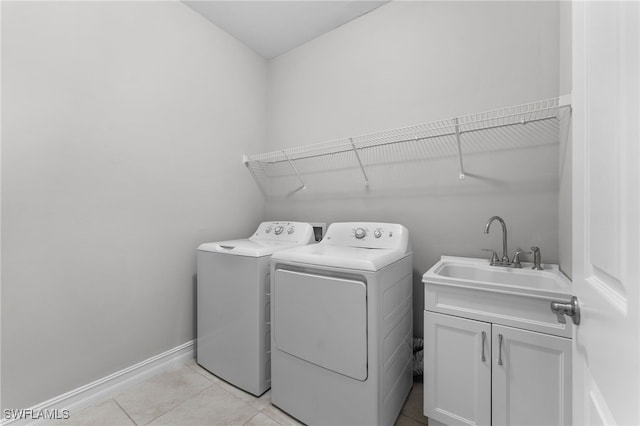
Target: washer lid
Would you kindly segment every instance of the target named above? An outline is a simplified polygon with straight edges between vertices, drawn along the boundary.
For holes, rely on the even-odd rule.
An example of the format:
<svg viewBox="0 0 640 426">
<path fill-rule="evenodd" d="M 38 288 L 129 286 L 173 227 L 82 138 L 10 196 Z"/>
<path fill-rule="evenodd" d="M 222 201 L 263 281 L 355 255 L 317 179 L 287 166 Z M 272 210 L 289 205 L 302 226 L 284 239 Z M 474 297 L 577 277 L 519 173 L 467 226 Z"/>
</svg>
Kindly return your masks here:
<svg viewBox="0 0 640 426">
<path fill-rule="evenodd" d="M 234 255 L 253 257 L 259 257 L 268 256 L 279 250 L 306 245 L 314 241 L 314 237 L 313 228 L 310 224 L 297 222 L 276 221 L 272 222 L 262 222 L 250 238 L 207 243 L 198 246 L 198 250 L 203 251 L 222 253 Z"/>
<path fill-rule="evenodd" d="M 297 262 L 321 266 L 326 266 L 360 270 L 367 271 L 377 271 L 402 258 L 407 254 L 407 250 L 389 249 L 372 249 L 343 246 L 337 246 L 319 243 L 317 244 L 281 250 L 273 254 L 272 259 L 286 261 Z"/>
<path fill-rule="evenodd" d="M 233 240 L 201 244 L 198 248 L 199 251 L 204 251 L 251 257 L 257 257 L 268 256 L 279 250 L 295 247 L 299 247 L 300 243 L 283 241 L 260 241 L 245 239 Z"/>
</svg>

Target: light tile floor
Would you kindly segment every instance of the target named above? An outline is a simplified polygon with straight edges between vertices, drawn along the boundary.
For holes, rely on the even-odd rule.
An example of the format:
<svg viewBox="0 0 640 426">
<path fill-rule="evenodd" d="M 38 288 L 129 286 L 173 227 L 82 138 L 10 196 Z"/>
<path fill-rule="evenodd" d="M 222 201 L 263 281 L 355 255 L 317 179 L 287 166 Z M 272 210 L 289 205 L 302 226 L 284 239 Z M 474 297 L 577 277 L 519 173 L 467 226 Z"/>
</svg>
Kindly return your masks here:
<svg viewBox="0 0 640 426">
<path fill-rule="evenodd" d="M 94 405 L 71 415 L 67 421 L 56 421 L 55 426 L 86 426 L 177 425 L 181 426 L 192 425 L 206 426 L 213 425 L 276 426 L 300 425 L 300 423 L 271 404 L 270 391 L 257 398 L 229 384 L 206 371 L 192 360 L 124 390 L 112 398 Z M 405 404 L 395 426 L 423 426 L 427 424 L 427 419 L 422 413 L 423 386 L 421 382 L 414 382 L 413 388 Z"/>
</svg>

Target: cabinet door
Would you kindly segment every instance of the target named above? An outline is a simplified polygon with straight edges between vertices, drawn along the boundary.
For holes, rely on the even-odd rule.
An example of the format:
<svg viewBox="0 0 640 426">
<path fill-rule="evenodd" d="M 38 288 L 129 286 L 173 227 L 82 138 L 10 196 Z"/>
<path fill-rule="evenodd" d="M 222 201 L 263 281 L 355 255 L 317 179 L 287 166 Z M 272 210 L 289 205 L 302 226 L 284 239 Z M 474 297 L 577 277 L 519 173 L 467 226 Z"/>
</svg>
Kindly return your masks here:
<svg viewBox="0 0 640 426">
<path fill-rule="evenodd" d="M 571 343 L 570 339 L 501 326 L 492 325 L 493 360 L 492 379 L 492 418 L 494 426 L 505 425 L 546 425 L 571 425 Z"/>
<path fill-rule="evenodd" d="M 424 318 L 424 414 L 428 417 L 451 426 L 458 425 L 491 425 L 491 324 L 452 316 L 433 313 L 426 311 Z"/>
</svg>

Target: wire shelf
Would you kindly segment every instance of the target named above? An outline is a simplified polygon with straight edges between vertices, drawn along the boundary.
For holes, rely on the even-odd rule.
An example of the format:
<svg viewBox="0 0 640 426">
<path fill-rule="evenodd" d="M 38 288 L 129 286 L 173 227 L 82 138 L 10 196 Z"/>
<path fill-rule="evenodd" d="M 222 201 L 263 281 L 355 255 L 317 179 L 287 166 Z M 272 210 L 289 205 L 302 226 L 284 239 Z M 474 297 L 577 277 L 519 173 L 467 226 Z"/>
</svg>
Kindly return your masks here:
<svg viewBox="0 0 640 426">
<path fill-rule="evenodd" d="M 491 136 L 491 129 L 495 129 L 493 133 L 502 129 L 510 134 L 511 143 L 518 145 L 518 138 L 528 144 L 534 138 L 523 134 L 532 130 L 525 125 L 532 123 L 542 123 L 543 127 L 538 127 L 537 131 L 548 132 L 549 128 L 544 122 L 558 119 L 562 110 L 571 108 L 568 97 L 557 97 L 540 101 L 400 128 L 314 144 L 242 157 L 243 161 L 262 190 L 264 195 L 268 197 L 270 180 L 288 177 L 295 178 L 294 188 L 289 195 L 307 187 L 304 175 L 330 170 L 336 171 L 360 169 L 360 174 L 365 186 L 369 186 L 369 177 L 366 170 L 373 165 L 387 162 L 410 161 L 415 158 L 437 158 L 457 155 L 459 163 L 459 179 L 465 179 L 463 155 L 471 153 L 484 151 L 485 147 L 481 135 Z M 474 144 L 465 144 L 463 149 L 461 143 L 463 136 Z"/>
</svg>

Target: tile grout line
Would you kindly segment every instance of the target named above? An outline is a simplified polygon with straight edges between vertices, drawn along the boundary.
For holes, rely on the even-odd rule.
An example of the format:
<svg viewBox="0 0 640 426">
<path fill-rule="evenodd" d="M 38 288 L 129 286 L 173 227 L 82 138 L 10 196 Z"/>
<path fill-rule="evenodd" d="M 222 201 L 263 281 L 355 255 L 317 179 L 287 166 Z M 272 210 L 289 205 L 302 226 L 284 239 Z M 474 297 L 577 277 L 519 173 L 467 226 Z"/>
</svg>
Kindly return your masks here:
<svg viewBox="0 0 640 426">
<path fill-rule="evenodd" d="M 406 412 L 401 411 L 399 415 L 403 415 L 421 424 L 427 424 L 427 418 L 426 416 L 422 416 L 422 419 L 415 418 L 415 417 Z"/>
<path fill-rule="evenodd" d="M 399 419 L 404 418 L 408 420 L 409 422 L 419 424 L 417 425 L 422 425 L 426 426 L 428 424 L 420 422 L 419 422 L 412 418 L 412 417 L 404 415 L 405 414 L 400 414 L 396 420 L 396 424 L 401 420 Z"/>
<path fill-rule="evenodd" d="M 252 408 L 258 412 L 248 420 L 243 425 L 247 423 L 259 414 L 263 414 L 280 425 L 285 426 L 276 419 L 263 412 L 268 406 L 272 406 L 271 402 L 265 406 L 259 409 L 251 404 L 250 402 L 243 399 L 238 396 L 229 390 L 225 386 L 221 386 L 218 382 L 211 382 L 216 385 L 223 391 L 232 397 L 238 400 Z M 214 375 L 206 370 L 205 371 L 218 379 L 218 381 L 224 383 L 229 386 L 233 386 L 232 384 Z M 256 401 L 261 398 L 247 393 L 249 395 Z M 199 371 L 197 371 L 201 374 L 207 379 L 209 378 Z M 246 393 L 241 389 L 233 387 L 239 391 Z M 199 370 L 203 368 L 196 364 Z"/>
<path fill-rule="evenodd" d="M 218 385 L 222 390 L 237 399 L 246 404 L 251 406 L 249 403 L 238 396 L 234 395 L 231 391 L 228 390 L 223 386 Z M 236 387 L 223 379 L 220 379 L 222 382 L 231 387 L 252 397 L 257 400 L 258 398 L 253 395 L 249 394 L 241 389 Z M 252 406 L 252 408 L 256 408 L 254 407 Z"/>
<path fill-rule="evenodd" d="M 254 419 L 257 415 L 261 413 L 261 411 L 258 411 L 258 412 L 244 423 L 243 422 L 243 426 L 247 425 L 250 421 Z"/>
<path fill-rule="evenodd" d="M 195 362 L 193 366 L 187 366 L 214 384 L 221 379 L 216 376 L 212 373 L 205 369 Z M 213 381 L 210 376 L 211 376 L 215 377 L 217 381 Z"/>
<path fill-rule="evenodd" d="M 291 420 L 293 421 L 288 423 L 303 425 L 305 424 L 299 421 L 298 420 L 271 403 L 267 406 L 265 406 L 262 410 L 258 411 L 273 420 L 278 424 L 283 426 L 287 426 L 286 425 L 277 419 L 272 416 L 267 412 L 263 412 L 266 408 L 271 407 L 276 410 L 280 412 L 286 417 Z"/>
<path fill-rule="evenodd" d="M 404 415 L 404 416 L 421 424 L 426 425 L 428 421 L 426 416 L 425 416 L 421 413 L 421 418 L 417 418 L 412 415 L 409 411 L 405 411 L 405 407 L 409 400 L 411 398 L 414 391 L 416 389 L 414 385 L 403 406 L 401 410 L 399 415 Z M 423 398 L 418 398 L 416 399 L 420 402 Z"/>
<path fill-rule="evenodd" d="M 399 417 L 402 416 L 406 417 L 422 425 L 426 425 L 428 424 L 426 419 L 428 418 L 424 417 L 424 419 L 417 419 L 405 413 L 400 413 Z"/>
<path fill-rule="evenodd" d="M 124 413 L 131 421 L 134 425 L 138 426 L 137 422 L 133 419 L 114 397 L 112 399 L 115 403 Z"/>
<path fill-rule="evenodd" d="M 210 385 L 206 387 L 194 394 L 186 398 L 181 400 L 178 404 L 159 415 L 146 422 L 145 425 L 147 425 L 153 422 L 168 413 L 179 407 L 189 400 L 195 397 L 201 393 L 215 385 L 215 383 L 210 383 Z"/>
<path fill-rule="evenodd" d="M 285 426 L 283 424 L 278 421 L 278 420 L 271 416 L 267 413 L 261 410 L 258 412 L 263 414 L 269 418 L 277 423 L 277 424 Z"/>
<path fill-rule="evenodd" d="M 419 418 L 414 417 L 409 411 L 405 411 L 405 407 L 408 402 L 409 402 L 409 398 L 411 397 L 411 392 L 409 396 L 405 402 L 399 414 L 399 416 L 404 416 L 423 425 L 427 425 L 428 423 L 427 417 L 422 413 L 420 413 Z M 421 398 L 418 398 L 419 403 L 421 400 Z"/>
</svg>

